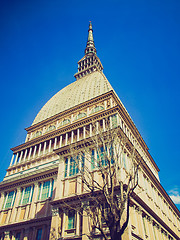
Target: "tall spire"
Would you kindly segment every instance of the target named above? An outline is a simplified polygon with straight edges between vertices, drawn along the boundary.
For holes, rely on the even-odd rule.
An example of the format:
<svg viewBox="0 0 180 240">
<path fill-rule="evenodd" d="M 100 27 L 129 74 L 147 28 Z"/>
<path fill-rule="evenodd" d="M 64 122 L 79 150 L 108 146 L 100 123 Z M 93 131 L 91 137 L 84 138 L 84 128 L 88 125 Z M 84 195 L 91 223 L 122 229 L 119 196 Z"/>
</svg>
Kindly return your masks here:
<svg viewBox="0 0 180 240">
<path fill-rule="evenodd" d="M 96 50 L 93 37 L 93 32 L 91 20 L 89 24 L 88 34 L 88 38 L 86 47 L 85 52 L 85 54 L 91 53 L 95 53 L 96 55 Z"/>
<path fill-rule="evenodd" d="M 85 51 L 85 55 L 78 63 L 78 74 L 77 72 L 74 76 L 76 79 L 77 80 L 85 76 L 86 75 L 91 73 L 95 71 L 102 71 L 103 69 L 103 67 L 100 60 L 97 56 L 96 54 L 96 50 L 93 37 L 93 33 L 92 24 L 90 20 L 88 32 L 88 37 L 86 46 Z"/>
</svg>

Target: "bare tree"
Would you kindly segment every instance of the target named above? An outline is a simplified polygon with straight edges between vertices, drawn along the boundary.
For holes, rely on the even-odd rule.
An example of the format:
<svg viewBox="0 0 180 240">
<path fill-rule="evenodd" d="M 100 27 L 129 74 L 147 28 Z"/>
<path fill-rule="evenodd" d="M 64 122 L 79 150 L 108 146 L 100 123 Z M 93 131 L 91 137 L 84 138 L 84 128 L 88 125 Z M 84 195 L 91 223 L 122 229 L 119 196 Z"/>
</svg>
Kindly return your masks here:
<svg viewBox="0 0 180 240">
<path fill-rule="evenodd" d="M 121 129 L 116 122 L 113 124 L 112 117 L 111 121 L 105 120 L 92 123 L 91 133 L 91 137 L 87 138 L 79 145 L 79 143 L 70 144 L 69 153 L 71 157 L 71 162 L 70 171 L 74 171 L 79 174 L 80 177 L 79 184 L 83 185 L 83 194 L 77 195 L 78 199 L 78 204 L 72 205 L 64 201 L 64 205 L 66 208 L 73 209 L 81 215 L 88 217 L 90 231 L 86 234 L 89 239 L 94 239 L 94 236 L 101 235 L 105 240 L 109 239 L 114 240 L 121 240 L 124 232 L 128 225 L 130 206 L 130 200 L 138 183 L 138 173 L 140 162 L 135 148 Z"/>
</svg>

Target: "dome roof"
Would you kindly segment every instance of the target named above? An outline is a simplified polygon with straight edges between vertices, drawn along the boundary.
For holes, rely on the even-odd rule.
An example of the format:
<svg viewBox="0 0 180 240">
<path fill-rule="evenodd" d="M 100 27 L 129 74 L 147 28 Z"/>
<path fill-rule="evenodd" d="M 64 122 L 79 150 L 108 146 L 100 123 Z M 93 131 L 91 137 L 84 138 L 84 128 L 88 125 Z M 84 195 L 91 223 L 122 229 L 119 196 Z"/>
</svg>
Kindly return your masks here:
<svg viewBox="0 0 180 240">
<path fill-rule="evenodd" d="M 73 107 L 79 104 L 89 100 L 93 98 L 103 94 L 113 89 L 109 82 L 103 73 L 99 71 L 95 71 L 77 80 L 64 88 L 57 93 L 45 104 L 37 115 L 32 125 L 36 124 L 42 121 L 63 111 Z"/>
</svg>

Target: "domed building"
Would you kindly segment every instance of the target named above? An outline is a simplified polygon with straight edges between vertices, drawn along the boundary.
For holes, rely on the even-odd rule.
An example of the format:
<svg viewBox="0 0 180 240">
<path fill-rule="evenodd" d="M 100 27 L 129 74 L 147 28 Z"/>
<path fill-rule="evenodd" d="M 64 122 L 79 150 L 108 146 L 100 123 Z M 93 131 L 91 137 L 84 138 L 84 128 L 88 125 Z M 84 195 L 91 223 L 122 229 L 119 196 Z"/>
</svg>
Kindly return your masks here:
<svg viewBox="0 0 180 240">
<path fill-rule="evenodd" d="M 139 173 L 138 190 L 133 192 L 133 196 L 130 200 L 130 217 L 122 239 L 148 239 L 153 240 L 180 239 L 180 213 L 160 183 L 158 174 L 159 170 L 155 162 L 149 153 L 148 148 L 124 106 L 107 79 L 103 73 L 103 67 L 100 60 L 97 56 L 93 36 L 92 24 L 89 23 L 88 38 L 84 56 L 78 63 L 78 72 L 74 75 L 76 80 L 58 92 L 44 105 L 35 118 L 32 125 L 26 129 L 27 135 L 25 143 L 12 148 L 13 154 L 7 173 L 0 185 L 0 240 L 30 240 L 69 239 L 87 240 L 92 228 L 89 218 L 77 211 L 76 207 L 79 203 L 87 205 L 88 193 L 80 171 L 91 165 L 90 173 L 100 185 L 99 174 L 100 164 L 94 165 L 94 159 L 99 158 L 99 153 L 92 148 L 97 134 L 93 133 L 98 129 L 102 129 L 103 135 L 110 129 L 118 129 L 125 140 L 123 147 L 123 166 L 122 175 L 127 174 L 130 164 L 131 148 L 136 152 L 137 159 L 141 159 Z M 74 149 L 84 151 L 81 163 L 81 170 L 77 168 L 77 164 L 72 157 Z M 92 239 L 105 239 L 100 231 L 95 231 Z M 91 154 L 90 161 L 85 150 L 91 145 Z M 111 160 L 113 170 L 115 166 L 115 160 Z M 104 160 L 104 164 L 103 169 L 107 168 Z M 107 229 L 107 236 L 110 236 Z"/>
</svg>

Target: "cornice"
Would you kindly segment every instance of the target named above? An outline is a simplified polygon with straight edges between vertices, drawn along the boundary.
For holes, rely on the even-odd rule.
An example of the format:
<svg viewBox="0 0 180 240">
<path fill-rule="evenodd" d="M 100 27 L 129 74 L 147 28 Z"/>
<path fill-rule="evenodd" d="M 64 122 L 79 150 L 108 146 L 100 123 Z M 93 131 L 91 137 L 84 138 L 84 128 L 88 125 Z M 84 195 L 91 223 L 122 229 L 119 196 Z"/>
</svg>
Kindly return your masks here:
<svg viewBox="0 0 180 240">
<path fill-rule="evenodd" d="M 101 118 L 105 116 L 108 116 L 118 110 L 118 106 L 115 106 L 115 107 L 107 109 L 108 110 L 102 110 L 101 112 L 97 112 L 97 113 L 81 119 L 74 122 L 68 125 L 62 127 L 58 129 L 46 134 L 39 137 L 33 139 L 29 141 L 17 146 L 13 148 L 10 149 L 15 153 L 19 151 L 23 150 L 30 147 L 41 143 L 41 142 L 49 140 L 67 132 L 67 131 L 71 131 L 90 123 L 94 121 L 92 120 L 96 120 Z"/>
<path fill-rule="evenodd" d="M 176 233 L 172 231 L 170 227 L 156 214 L 157 213 L 153 211 L 139 196 L 134 194 L 133 198 L 131 201 L 133 202 L 133 199 L 142 206 L 150 215 L 151 216 L 156 220 L 169 232 L 174 236 L 177 240 L 180 239 L 176 234 Z M 180 216 L 180 213 L 178 209 L 176 208 L 178 216 Z"/>
<path fill-rule="evenodd" d="M 47 124 L 49 124 L 54 121 L 59 119 L 60 118 L 73 112 L 79 110 L 77 109 L 82 109 L 82 108 L 90 106 L 93 103 L 101 100 L 105 100 L 112 94 L 112 90 L 108 92 L 94 98 L 77 105 L 55 115 L 42 121 L 27 128 L 24 129 L 27 131 L 32 131 L 38 129 Z"/>
<path fill-rule="evenodd" d="M 35 218 L 30 220 L 26 220 L 14 223 L 9 223 L 5 225 L 1 226 L 3 225 L 0 226 L 0 231 L 4 230 L 5 231 L 9 230 L 7 229 L 12 230 L 14 227 L 14 230 L 17 226 L 18 227 L 22 228 L 24 225 L 24 228 L 26 228 L 28 224 L 28 228 L 32 223 L 33 227 L 36 222 L 36 225 L 44 223 L 45 225 L 48 221 L 50 225 L 50 223 L 52 216 L 48 216 L 48 217 Z"/>
<path fill-rule="evenodd" d="M 13 189 L 26 184 L 29 183 L 33 183 L 42 179 L 45 179 L 55 175 L 57 175 L 58 166 L 54 169 L 46 170 L 46 172 L 39 172 L 37 174 L 37 172 L 30 176 L 25 176 L 22 180 L 22 176 L 18 179 L 10 179 L 10 181 L 4 181 L 0 183 L 0 191 L 5 191 L 7 189 Z"/>
</svg>

